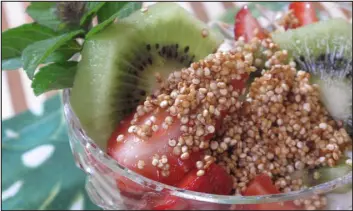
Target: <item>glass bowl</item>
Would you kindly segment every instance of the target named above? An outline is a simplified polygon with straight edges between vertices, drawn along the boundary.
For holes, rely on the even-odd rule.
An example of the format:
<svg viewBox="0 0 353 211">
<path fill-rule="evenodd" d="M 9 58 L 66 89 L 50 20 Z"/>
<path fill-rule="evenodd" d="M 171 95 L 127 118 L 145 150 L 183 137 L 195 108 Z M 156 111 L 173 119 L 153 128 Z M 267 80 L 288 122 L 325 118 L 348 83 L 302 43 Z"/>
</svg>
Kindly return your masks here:
<svg viewBox="0 0 353 211">
<path fill-rule="evenodd" d="M 347 184 L 352 186 L 352 171 L 344 176 L 325 183 L 298 191 L 280 194 L 256 196 L 228 196 L 200 193 L 181 189 L 163 184 L 144 177 L 120 165 L 112 158 L 105 153 L 93 140 L 89 138 L 81 127 L 80 123 L 73 111 L 69 102 L 70 94 L 70 90 L 66 89 L 63 93 L 64 113 L 67 122 L 71 149 L 75 159 L 76 165 L 80 168 L 87 174 L 86 189 L 92 201 L 101 208 L 109 210 L 111 209 L 140 210 L 152 209 L 159 203 L 166 199 L 166 197 L 173 197 L 178 201 L 176 209 L 201 210 L 240 210 L 249 209 L 249 205 L 263 204 L 268 203 L 276 203 L 297 200 L 304 200 L 314 196 L 323 194 L 327 195 L 327 205 L 325 209 L 335 210 L 340 209 L 352 209 L 352 190 L 343 194 L 334 194 L 334 190 Z M 120 186 L 124 185 L 124 190 L 118 189 L 117 180 Z"/>
</svg>

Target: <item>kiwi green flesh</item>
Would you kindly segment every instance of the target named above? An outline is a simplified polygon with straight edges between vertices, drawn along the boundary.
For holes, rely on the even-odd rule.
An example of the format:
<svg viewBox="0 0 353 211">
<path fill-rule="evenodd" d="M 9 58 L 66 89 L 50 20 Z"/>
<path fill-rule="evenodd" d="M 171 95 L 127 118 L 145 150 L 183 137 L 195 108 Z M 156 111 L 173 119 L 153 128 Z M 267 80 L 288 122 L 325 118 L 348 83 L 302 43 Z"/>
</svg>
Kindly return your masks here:
<svg viewBox="0 0 353 211">
<path fill-rule="evenodd" d="M 312 82 L 318 84 L 321 90 L 321 95 L 322 101 L 334 119 L 344 121 L 347 130 L 352 137 L 352 124 L 352 25 L 344 20 L 338 18 L 319 22 L 295 29 L 280 33 L 273 33 L 272 37 L 275 43 L 279 45 L 281 49 L 287 49 L 290 58 L 297 62 L 297 69 L 306 71 L 312 74 Z"/>
<path fill-rule="evenodd" d="M 343 19 L 340 18 L 330 19 L 331 20 L 322 21 L 311 24 L 295 29 L 291 29 L 284 32 L 275 32 L 271 35 L 274 42 L 278 44 L 280 48 L 288 50 L 289 55 L 296 57 L 302 56 L 307 59 L 316 58 L 323 54 L 327 53 L 336 54 L 342 57 L 351 58 L 352 53 L 351 45 L 352 47 L 352 25 Z"/>
<path fill-rule="evenodd" d="M 340 160 L 336 166 L 332 167 L 324 166 L 326 167 L 320 167 L 313 169 L 306 169 L 298 170 L 294 172 L 290 175 L 291 179 L 301 179 L 304 186 L 310 187 L 318 185 L 323 183 L 328 182 L 346 175 L 350 172 L 352 171 L 352 166 L 349 165 L 344 162 L 349 158 L 344 158 L 340 159 Z M 352 184 L 348 184 L 346 185 L 338 188 L 333 191 L 333 192 L 338 193 L 344 193 L 352 189 Z M 314 178 L 314 174 L 318 174 L 320 178 Z"/>
<path fill-rule="evenodd" d="M 321 100 L 330 114 L 334 119 L 343 121 L 345 125 L 347 132 L 352 136 L 352 77 L 335 77 L 330 74 L 322 75 L 312 75 L 311 82 L 319 85 L 320 90 L 320 94 Z"/>
<path fill-rule="evenodd" d="M 85 42 L 71 94 L 70 102 L 75 113 L 79 119 L 84 130 L 104 150 L 107 140 L 120 120 L 125 116 L 133 111 L 140 102 L 156 88 L 156 79 L 154 75 L 157 71 L 165 78 L 172 72 L 188 66 L 193 62 L 201 59 L 214 52 L 223 41 L 221 36 L 209 30 L 207 26 L 189 14 L 175 3 L 158 3 L 148 8 L 147 12 L 137 11 L 127 18 L 121 20 L 117 23 L 110 26 Z M 201 31 L 208 30 L 207 36 Z"/>
<path fill-rule="evenodd" d="M 350 172 L 352 171 L 352 166 L 349 165 L 345 163 L 345 159 L 341 159 L 341 160 L 338 165 L 337 165 L 333 167 L 322 167 L 315 170 L 314 169 L 312 173 L 317 172 L 319 176 L 320 177 L 316 179 L 312 178 L 313 184 L 311 185 L 316 185 L 334 180 L 335 179 L 342 177 L 346 175 Z M 333 192 L 338 193 L 345 193 L 352 189 L 352 183 L 345 185 L 334 190 Z"/>
</svg>

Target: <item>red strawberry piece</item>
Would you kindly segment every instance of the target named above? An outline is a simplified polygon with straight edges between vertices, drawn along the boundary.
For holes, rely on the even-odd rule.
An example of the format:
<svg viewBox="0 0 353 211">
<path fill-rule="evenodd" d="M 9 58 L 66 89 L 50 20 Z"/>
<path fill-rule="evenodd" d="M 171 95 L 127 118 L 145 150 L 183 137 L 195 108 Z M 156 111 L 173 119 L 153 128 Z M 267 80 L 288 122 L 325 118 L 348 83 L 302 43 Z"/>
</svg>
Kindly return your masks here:
<svg viewBox="0 0 353 211">
<path fill-rule="evenodd" d="M 262 39 L 266 37 L 267 36 L 265 31 L 261 26 L 254 16 L 252 15 L 247 6 L 246 4 L 241 10 L 239 10 L 235 17 L 235 23 L 234 34 L 236 41 L 240 36 L 244 37 L 245 41 L 245 42 L 249 42 L 252 38 L 256 37 L 260 39 Z"/>
<path fill-rule="evenodd" d="M 293 11 L 294 16 L 298 19 L 299 23 L 299 24 L 293 27 L 294 28 L 300 27 L 305 25 L 313 23 L 318 21 L 318 18 L 315 11 L 314 5 L 310 2 L 294 2 L 289 5 L 289 9 Z"/>
<path fill-rule="evenodd" d="M 183 179 L 177 186 L 177 187 L 188 190 L 193 191 L 207 193 L 222 195 L 227 195 L 231 193 L 233 182 L 231 177 L 227 173 L 224 169 L 216 164 L 212 164 L 206 171 L 203 176 L 197 176 L 197 168 L 188 173 Z M 154 205 L 154 209 L 159 210 L 163 210 L 192 209 L 196 208 L 201 204 L 207 204 L 190 200 L 183 199 L 172 195 L 167 195 L 164 199 L 155 206 Z"/>
<path fill-rule="evenodd" d="M 264 195 L 277 194 L 281 193 L 272 182 L 272 179 L 266 174 L 263 174 L 256 176 L 246 189 L 243 194 L 245 196 L 255 196 Z M 282 202 L 268 203 L 260 204 L 242 205 L 236 207 L 238 208 L 242 207 L 241 208 L 245 210 L 301 210 L 301 207 L 296 206 L 292 201 L 287 201 L 286 202 Z"/>
</svg>

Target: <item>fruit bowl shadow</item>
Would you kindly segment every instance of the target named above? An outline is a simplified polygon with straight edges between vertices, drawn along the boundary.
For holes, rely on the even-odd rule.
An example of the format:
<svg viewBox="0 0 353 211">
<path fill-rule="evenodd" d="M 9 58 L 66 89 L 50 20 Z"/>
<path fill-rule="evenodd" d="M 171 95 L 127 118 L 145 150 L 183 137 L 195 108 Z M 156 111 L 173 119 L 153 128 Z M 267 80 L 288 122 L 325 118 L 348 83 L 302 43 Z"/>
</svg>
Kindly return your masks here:
<svg viewBox="0 0 353 211">
<path fill-rule="evenodd" d="M 329 194 L 336 189 L 352 182 L 352 171 L 344 176 L 325 183 L 298 191 L 280 194 L 257 196 L 231 196 L 208 194 L 189 191 L 170 186 L 151 180 L 133 172 L 126 168 L 120 165 L 103 151 L 94 141 L 87 136 L 80 123 L 73 111 L 70 104 L 70 89 L 65 89 L 63 93 L 64 113 L 67 124 L 71 149 L 77 166 L 87 174 L 86 189 L 89 196 L 94 203 L 104 209 L 124 209 L 133 210 L 152 209 L 164 201 L 166 197 L 172 197 L 178 202 L 175 209 L 207 209 L 240 210 L 249 205 L 289 201 L 300 199 L 306 199 L 311 196 L 319 194 Z M 350 192 L 343 194 L 339 201 L 329 199 L 327 203 L 332 203 L 327 209 L 350 209 L 352 206 L 352 190 Z M 117 182 L 121 185 L 125 186 L 124 190 L 118 189 Z"/>
</svg>

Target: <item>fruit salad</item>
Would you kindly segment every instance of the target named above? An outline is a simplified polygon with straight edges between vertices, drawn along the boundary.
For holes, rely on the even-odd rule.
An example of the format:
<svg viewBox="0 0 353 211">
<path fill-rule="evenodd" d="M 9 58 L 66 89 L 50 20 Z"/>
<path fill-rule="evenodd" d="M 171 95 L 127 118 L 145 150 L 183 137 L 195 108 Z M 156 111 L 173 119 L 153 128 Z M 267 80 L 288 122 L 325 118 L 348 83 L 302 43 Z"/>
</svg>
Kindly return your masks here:
<svg viewBox="0 0 353 211">
<path fill-rule="evenodd" d="M 352 65 L 351 61 L 352 25 L 340 19 L 320 21 L 310 3 L 304 2 L 290 3 L 288 12 L 279 21 L 280 28 L 274 31 L 264 30 L 245 5 L 235 16 L 234 39 L 231 50 L 225 52 L 217 50 L 222 41 L 222 36 L 208 27 L 175 4 L 159 3 L 137 12 L 86 41 L 71 96 L 71 103 L 85 130 L 97 142 L 104 143 L 108 140 L 106 147 L 107 153 L 121 165 L 147 178 L 169 185 L 193 191 L 221 195 L 233 195 L 252 196 L 292 192 L 332 180 L 351 172 L 351 159 L 345 155 L 352 145 Z M 318 194 L 307 199 L 276 203 L 238 206 L 234 208 L 258 210 L 269 209 L 324 209 L 327 205 L 327 196 Z M 181 209 L 198 209 L 172 196 L 166 196 L 163 200 L 153 201 L 148 208 L 160 210 Z M 118 177 L 116 183 L 119 190 L 137 196 L 144 192 L 144 188 Z M 351 185 L 336 191 L 345 192 L 351 190 Z"/>
<path fill-rule="evenodd" d="M 70 94 L 70 103 L 85 133 L 121 166 L 151 180 L 188 191 L 226 196 L 260 196 L 295 192 L 340 178 L 352 172 L 351 150 L 352 146 L 352 25 L 341 19 L 320 20 L 311 2 L 293 2 L 271 30 L 263 27 L 246 6 L 240 9 L 234 17 L 234 40 L 228 41 L 229 51 L 220 49 L 225 40 L 221 33 L 208 26 L 174 3 L 164 2 L 140 9 L 97 32 L 85 38 Z M 151 197 L 143 208 L 156 210 L 195 209 L 298 210 L 305 209 L 310 210 L 329 208 L 328 194 L 318 193 L 307 198 L 280 202 L 212 207 L 203 207 L 167 193 L 160 197 Z M 124 177 L 116 176 L 114 187 L 122 194 L 141 200 L 148 189 Z M 340 195 L 352 191 L 352 185 L 348 184 L 333 190 Z"/>
</svg>

